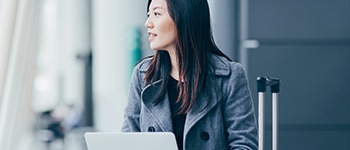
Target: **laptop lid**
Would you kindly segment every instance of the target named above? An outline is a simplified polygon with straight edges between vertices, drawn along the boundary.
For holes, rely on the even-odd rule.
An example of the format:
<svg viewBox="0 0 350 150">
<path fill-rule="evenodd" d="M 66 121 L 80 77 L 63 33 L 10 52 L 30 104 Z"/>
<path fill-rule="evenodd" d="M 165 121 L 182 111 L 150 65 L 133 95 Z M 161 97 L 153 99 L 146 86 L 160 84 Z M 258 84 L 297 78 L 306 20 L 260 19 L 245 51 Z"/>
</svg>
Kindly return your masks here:
<svg viewBox="0 0 350 150">
<path fill-rule="evenodd" d="M 85 140 L 87 144 L 88 150 L 178 150 L 177 147 L 175 137 L 173 133 L 169 132 L 88 132 L 84 134 Z"/>
</svg>

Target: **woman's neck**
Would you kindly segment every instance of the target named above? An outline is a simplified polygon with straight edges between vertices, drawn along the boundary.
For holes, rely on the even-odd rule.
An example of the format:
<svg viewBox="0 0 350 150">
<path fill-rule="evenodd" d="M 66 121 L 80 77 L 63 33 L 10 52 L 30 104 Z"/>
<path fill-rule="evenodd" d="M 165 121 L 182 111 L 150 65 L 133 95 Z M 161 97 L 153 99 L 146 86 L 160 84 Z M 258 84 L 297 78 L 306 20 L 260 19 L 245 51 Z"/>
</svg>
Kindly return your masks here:
<svg viewBox="0 0 350 150">
<path fill-rule="evenodd" d="M 168 51 L 170 57 L 171 67 L 170 75 L 175 79 L 179 81 L 180 77 L 179 76 L 179 64 L 176 56 L 176 52 L 174 51 Z"/>
</svg>

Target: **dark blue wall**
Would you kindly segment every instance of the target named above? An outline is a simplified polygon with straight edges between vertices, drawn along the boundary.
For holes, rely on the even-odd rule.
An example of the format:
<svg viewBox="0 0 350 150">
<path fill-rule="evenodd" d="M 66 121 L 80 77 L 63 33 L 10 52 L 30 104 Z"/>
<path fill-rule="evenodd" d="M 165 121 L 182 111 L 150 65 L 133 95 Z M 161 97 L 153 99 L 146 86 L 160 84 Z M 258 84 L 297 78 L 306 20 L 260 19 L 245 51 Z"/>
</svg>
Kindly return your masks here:
<svg viewBox="0 0 350 150">
<path fill-rule="evenodd" d="M 257 107 L 256 76 L 269 76 L 281 78 L 281 88 L 279 108 L 279 119 L 280 123 L 279 138 L 279 149 L 286 150 L 306 150 L 315 149 L 319 150 L 338 149 L 350 149 L 350 29 L 350 0 L 338 0 L 334 1 L 324 0 L 301 1 L 289 0 L 277 1 L 269 0 L 259 1 L 254 0 L 249 1 L 248 16 L 249 21 L 248 34 L 249 39 L 255 39 L 259 41 L 260 45 L 257 49 L 248 49 L 248 64 L 247 69 L 256 107 Z M 266 140 L 265 149 L 271 149 L 271 107 L 270 96 L 266 96 Z"/>
</svg>

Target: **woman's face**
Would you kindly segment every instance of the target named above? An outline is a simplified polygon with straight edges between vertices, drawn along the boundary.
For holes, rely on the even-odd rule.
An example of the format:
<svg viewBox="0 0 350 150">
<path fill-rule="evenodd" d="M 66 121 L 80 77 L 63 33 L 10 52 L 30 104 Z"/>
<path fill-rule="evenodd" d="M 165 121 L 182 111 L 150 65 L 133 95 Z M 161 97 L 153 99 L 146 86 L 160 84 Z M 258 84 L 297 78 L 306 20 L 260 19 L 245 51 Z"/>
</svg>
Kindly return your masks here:
<svg viewBox="0 0 350 150">
<path fill-rule="evenodd" d="M 148 32 L 150 44 L 151 49 L 156 50 L 161 50 L 174 51 L 176 48 L 176 36 L 177 38 L 176 26 L 174 22 L 170 16 L 168 12 L 167 4 L 166 0 L 152 0 L 152 1 L 149 7 L 148 14 L 148 19 L 146 20 L 145 25 L 148 30 Z"/>
</svg>

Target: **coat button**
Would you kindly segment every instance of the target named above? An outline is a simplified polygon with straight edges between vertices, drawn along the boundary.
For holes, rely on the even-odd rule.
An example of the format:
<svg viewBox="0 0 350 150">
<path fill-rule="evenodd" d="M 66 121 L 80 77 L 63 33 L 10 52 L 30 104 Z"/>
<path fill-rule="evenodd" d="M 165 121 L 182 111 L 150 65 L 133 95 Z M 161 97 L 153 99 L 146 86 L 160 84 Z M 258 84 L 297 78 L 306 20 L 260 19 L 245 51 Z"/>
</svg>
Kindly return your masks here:
<svg viewBox="0 0 350 150">
<path fill-rule="evenodd" d="M 200 135 L 201 139 L 205 141 L 208 141 L 210 137 L 209 133 L 207 132 L 201 132 Z"/>
<path fill-rule="evenodd" d="M 155 132 L 155 128 L 152 126 L 151 126 L 148 128 L 148 132 Z"/>
</svg>

